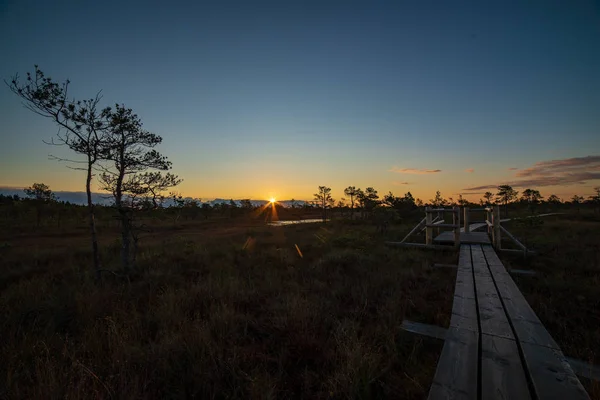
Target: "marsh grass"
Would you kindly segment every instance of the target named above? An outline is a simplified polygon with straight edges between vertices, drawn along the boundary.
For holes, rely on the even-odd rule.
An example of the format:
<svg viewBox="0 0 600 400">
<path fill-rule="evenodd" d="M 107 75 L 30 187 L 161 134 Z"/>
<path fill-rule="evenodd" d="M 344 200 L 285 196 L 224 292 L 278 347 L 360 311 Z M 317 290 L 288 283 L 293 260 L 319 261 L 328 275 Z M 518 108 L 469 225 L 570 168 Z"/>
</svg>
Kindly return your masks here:
<svg viewBox="0 0 600 400">
<path fill-rule="evenodd" d="M 105 273 L 101 284 L 95 284 L 88 270 L 90 263 L 85 240 L 77 236 L 64 238 L 31 232 L 14 240 L 3 238 L 0 286 L 1 337 L 0 396 L 11 399 L 30 398 L 354 398 L 424 398 L 428 392 L 442 343 L 401 331 L 400 324 L 405 317 L 435 324 L 448 324 L 454 276 L 429 270 L 432 254 L 420 251 L 390 251 L 372 226 L 352 222 L 279 227 L 190 224 L 146 237 L 140 250 L 138 269 L 128 277 Z M 102 257 L 105 268 L 115 268 L 118 262 L 118 244 L 112 234 L 104 232 Z M 457 256 L 450 253 L 437 260 L 449 262 Z"/>
</svg>

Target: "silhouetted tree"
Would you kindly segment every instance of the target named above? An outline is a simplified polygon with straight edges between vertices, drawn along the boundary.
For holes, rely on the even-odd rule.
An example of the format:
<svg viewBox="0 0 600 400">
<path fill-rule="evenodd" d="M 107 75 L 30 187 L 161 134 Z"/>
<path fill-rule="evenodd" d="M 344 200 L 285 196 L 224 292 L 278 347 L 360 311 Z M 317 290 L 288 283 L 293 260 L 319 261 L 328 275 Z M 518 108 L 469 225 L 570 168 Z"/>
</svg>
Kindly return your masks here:
<svg viewBox="0 0 600 400">
<path fill-rule="evenodd" d="M 483 197 L 485 200 L 485 204 L 486 206 L 490 206 L 492 204 L 492 200 L 494 196 L 495 195 L 491 192 L 488 191 L 484 193 Z"/>
<path fill-rule="evenodd" d="M 543 197 L 538 190 L 532 189 L 526 189 L 522 192 L 521 201 L 526 202 L 531 212 L 533 212 L 535 207 L 540 201 Z"/>
<path fill-rule="evenodd" d="M 42 183 L 35 183 L 30 187 L 24 189 L 24 192 L 29 198 L 43 202 L 48 202 L 56 200 L 54 193 L 50 190 L 49 186 Z"/>
<path fill-rule="evenodd" d="M 41 222 L 41 218 L 42 210 L 45 204 L 52 202 L 56 200 L 55 196 L 48 186 L 42 183 L 35 183 L 30 187 L 24 189 L 24 193 L 31 199 L 35 202 L 36 218 L 36 226 L 39 227 Z"/>
<path fill-rule="evenodd" d="M 121 261 L 124 269 L 129 271 L 134 255 L 131 250 L 131 240 L 133 225 L 133 207 L 125 201 L 124 196 L 135 196 L 148 191 L 147 186 L 141 185 L 141 176 L 149 170 L 170 170 L 171 164 L 168 159 L 153 148 L 162 142 L 162 136 L 143 130 L 141 119 L 129 109 L 117 104 L 114 110 L 109 108 L 105 111 L 108 118 L 108 135 L 105 141 L 106 145 L 102 154 L 102 158 L 111 161 L 113 165 L 105 166 L 101 175 L 102 189 L 110 191 L 114 197 L 121 224 Z M 168 179 L 158 178 L 163 182 L 177 184 L 181 181 L 173 174 Z M 170 186 L 163 186 L 164 190 Z"/>
<path fill-rule="evenodd" d="M 551 204 L 559 204 L 561 203 L 561 199 L 557 196 L 553 194 L 548 197 L 547 202 Z"/>
<path fill-rule="evenodd" d="M 322 210 L 323 223 L 326 223 L 327 213 L 327 209 L 331 207 L 334 200 L 331 195 L 331 188 L 324 186 L 319 186 L 318 192 L 314 194 L 314 200 L 318 203 Z"/>
<path fill-rule="evenodd" d="M 457 201 L 458 205 L 462 207 L 467 206 L 469 204 L 468 200 L 464 199 L 462 195 L 463 194 L 459 194 L 459 197 Z"/>
<path fill-rule="evenodd" d="M 165 197 L 161 194 L 168 189 L 178 185 L 183 181 L 175 175 L 170 173 L 163 174 L 158 171 L 152 171 L 133 175 L 130 182 L 131 191 L 139 195 L 146 197 L 152 204 L 152 208 L 156 209 Z"/>
<path fill-rule="evenodd" d="M 497 187 L 498 191 L 496 197 L 498 202 L 504 204 L 505 214 L 508 217 L 508 204 L 516 199 L 519 191 L 515 191 L 510 185 L 501 185 Z"/>
<path fill-rule="evenodd" d="M 398 197 L 394 196 L 392 192 L 390 192 L 384 196 L 383 200 L 383 204 L 387 205 L 396 210 L 400 212 L 405 212 L 410 211 L 416 208 L 417 206 L 414 198 L 410 192 L 408 192 L 402 197 Z"/>
<path fill-rule="evenodd" d="M 372 187 L 367 187 L 364 192 L 364 198 L 363 200 L 364 208 L 367 213 L 368 214 L 372 214 L 372 213 L 376 206 L 380 203 L 378 199 L 379 199 L 378 192 Z"/>
<path fill-rule="evenodd" d="M 538 203 L 543 197 L 538 190 L 531 189 L 527 189 L 522 192 L 521 200 L 528 203 Z"/>
<path fill-rule="evenodd" d="M 350 206 L 351 210 L 350 214 L 352 220 L 353 217 L 353 212 L 355 204 L 357 194 L 360 189 L 357 190 L 355 186 L 350 186 L 343 190 L 345 195 L 350 197 Z"/>
<path fill-rule="evenodd" d="M 50 144 L 65 145 L 76 153 L 85 156 L 85 161 L 72 161 L 86 166 L 80 169 L 86 170 L 86 193 L 95 273 L 97 280 L 100 276 L 100 265 L 94 208 L 91 193 L 91 183 L 93 175 L 93 168 L 101 158 L 106 126 L 106 113 L 97 109 L 101 97 L 99 92 L 92 99 L 79 101 L 68 97 L 69 80 L 59 84 L 48 77 L 35 65 L 33 75 L 27 71 L 27 77 L 25 82 L 21 82 L 18 73 L 13 77 L 10 83 L 6 82 L 11 91 L 22 99 L 26 108 L 43 117 L 48 118 L 58 125 L 59 131 Z"/>
<path fill-rule="evenodd" d="M 448 204 L 448 201 L 442 197 L 441 193 L 438 189 L 434 198 L 430 200 L 431 205 L 435 207 L 442 207 Z"/>
</svg>

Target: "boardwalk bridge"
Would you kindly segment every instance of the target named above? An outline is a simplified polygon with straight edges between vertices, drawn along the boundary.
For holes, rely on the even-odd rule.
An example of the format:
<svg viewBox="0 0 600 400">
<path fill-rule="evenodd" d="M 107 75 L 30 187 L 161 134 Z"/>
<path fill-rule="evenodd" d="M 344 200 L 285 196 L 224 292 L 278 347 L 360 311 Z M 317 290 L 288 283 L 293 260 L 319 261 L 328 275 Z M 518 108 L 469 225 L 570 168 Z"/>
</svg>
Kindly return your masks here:
<svg viewBox="0 0 600 400">
<path fill-rule="evenodd" d="M 448 329 L 407 322 L 403 325 L 407 330 L 444 339 L 444 345 L 429 394 L 429 399 L 590 399 L 579 380 L 572 365 L 576 361 L 566 358 L 560 348 L 531 308 L 497 255 L 497 251 L 502 251 L 501 234 L 505 235 L 519 247 L 518 251 L 527 254 L 528 250 L 501 225 L 498 206 L 491 208 L 473 210 L 456 208 L 448 209 L 427 209 L 425 218 L 400 242 L 387 242 L 392 245 L 432 248 L 450 248 L 443 243 L 452 243 L 459 252 L 456 280 L 450 324 Z M 425 229 L 425 244 L 405 242 L 409 237 Z M 483 211 L 487 217 L 484 221 L 469 223 L 470 211 Z M 444 213 L 452 213 L 452 223 L 445 223 Z M 433 237 L 434 229 L 451 228 Z M 487 228 L 485 232 L 476 232 L 482 228 Z"/>
</svg>

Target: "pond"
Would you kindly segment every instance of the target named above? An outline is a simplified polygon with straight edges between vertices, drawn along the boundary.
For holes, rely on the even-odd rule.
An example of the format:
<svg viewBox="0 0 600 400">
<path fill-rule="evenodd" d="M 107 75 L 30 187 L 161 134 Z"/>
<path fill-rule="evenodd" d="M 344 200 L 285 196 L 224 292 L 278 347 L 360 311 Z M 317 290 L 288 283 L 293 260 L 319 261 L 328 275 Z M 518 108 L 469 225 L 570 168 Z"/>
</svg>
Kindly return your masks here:
<svg viewBox="0 0 600 400">
<path fill-rule="evenodd" d="M 284 220 L 274 221 L 267 223 L 270 226 L 284 226 L 297 224 L 312 223 L 316 223 L 324 221 L 320 218 L 316 218 L 318 219 L 312 219 L 290 220 Z"/>
</svg>

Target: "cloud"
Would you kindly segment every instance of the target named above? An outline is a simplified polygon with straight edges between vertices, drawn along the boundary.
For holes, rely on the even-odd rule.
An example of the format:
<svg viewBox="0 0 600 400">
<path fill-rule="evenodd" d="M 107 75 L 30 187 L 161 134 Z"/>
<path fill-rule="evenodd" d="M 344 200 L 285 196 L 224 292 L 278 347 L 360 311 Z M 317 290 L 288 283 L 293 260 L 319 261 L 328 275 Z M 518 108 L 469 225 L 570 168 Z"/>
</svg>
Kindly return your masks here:
<svg viewBox="0 0 600 400">
<path fill-rule="evenodd" d="M 501 183 L 510 185 L 517 188 L 529 188 L 551 186 L 565 186 L 577 184 L 584 184 L 589 181 L 600 180 L 600 156 L 588 156 L 581 157 L 553 160 L 537 162 L 533 166 L 520 170 L 514 174 L 515 178 L 522 178 Z M 470 192 L 481 190 L 494 189 L 499 185 L 483 185 L 474 187 L 467 188 L 463 189 Z"/>
<path fill-rule="evenodd" d="M 563 173 L 569 171 L 581 172 L 600 171 L 600 156 L 589 156 L 585 157 L 582 157 L 538 162 L 531 167 L 520 171 L 515 175 L 518 177 L 526 177 L 540 175 L 550 175 L 558 173 Z"/>
<path fill-rule="evenodd" d="M 518 170 L 518 168 L 516 167 L 509 167 L 511 168 L 506 168 L 511 171 Z"/>
<path fill-rule="evenodd" d="M 398 186 L 403 185 L 409 185 L 412 183 L 408 182 L 402 182 L 394 181 L 393 184 L 394 185 Z"/>
<path fill-rule="evenodd" d="M 466 169 L 465 172 L 472 173 L 475 171 L 473 168 L 468 168 L 470 169 Z"/>
<path fill-rule="evenodd" d="M 398 167 L 394 167 L 389 170 L 391 172 L 407 174 L 425 174 L 438 173 L 442 171 L 441 169 L 426 170 L 410 168 L 404 168 L 402 169 Z"/>
</svg>

